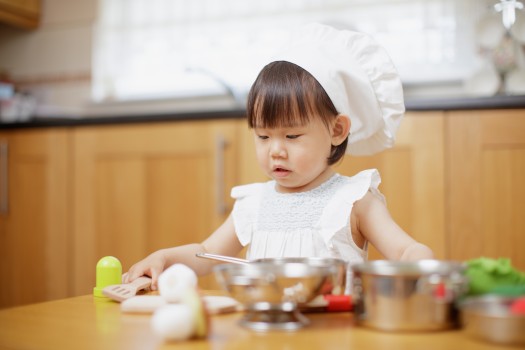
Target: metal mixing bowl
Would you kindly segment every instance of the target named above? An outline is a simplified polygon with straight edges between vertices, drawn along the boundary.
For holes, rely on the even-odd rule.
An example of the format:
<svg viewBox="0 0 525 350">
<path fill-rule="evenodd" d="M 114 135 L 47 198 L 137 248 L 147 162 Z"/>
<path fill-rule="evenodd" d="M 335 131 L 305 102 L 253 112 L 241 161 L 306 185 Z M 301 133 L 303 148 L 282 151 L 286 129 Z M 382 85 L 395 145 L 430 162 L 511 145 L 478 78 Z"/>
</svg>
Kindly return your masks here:
<svg viewBox="0 0 525 350">
<path fill-rule="evenodd" d="M 324 292 L 329 292 L 333 290 L 333 281 L 340 277 L 340 271 L 338 265 L 330 264 L 313 264 L 307 260 L 282 260 L 278 259 L 270 261 L 261 261 L 249 264 L 222 264 L 214 267 L 215 276 L 220 285 L 234 298 L 244 305 L 247 312 L 245 316 L 241 321 L 241 325 L 254 330 L 268 330 L 272 329 L 289 330 L 300 328 L 309 322 L 298 310 L 298 305 L 309 302 L 318 295 Z"/>
<path fill-rule="evenodd" d="M 276 265 L 281 265 L 295 263 L 305 264 L 309 266 L 329 268 L 333 270 L 323 287 L 318 293 L 322 295 L 329 294 L 337 295 L 344 294 L 350 294 L 350 291 L 347 285 L 348 267 L 348 263 L 341 259 L 322 257 L 282 257 L 280 258 L 264 258 L 253 260 L 250 263 L 268 263 Z"/>
<path fill-rule="evenodd" d="M 481 340 L 508 345 L 525 345 L 525 315 L 511 314 L 510 307 L 516 298 L 496 295 L 485 295 L 477 297 L 469 297 L 459 303 L 461 312 L 461 321 L 467 334 Z"/>
<path fill-rule="evenodd" d="M 268 263 L 279 265 L 291 263 L 302 263 L 313 266 L 328 266 L 333 267 L 337 270 L 332 276 L 330 280 L 330 284 L 327 283 L 321 294 L 333 294 L 337 295 L 342 294 L 350 294 L 349 278 L 347 277 L 349 273 L 348 263 L 341 259 L 325 257 L 290 257 L 262 258 L 253 260 L 249 260 L 233 257 L 209 253 L 197 253 L 196 257 L 237 264 L 245 265 L 249 264 Z"/>
</svg>

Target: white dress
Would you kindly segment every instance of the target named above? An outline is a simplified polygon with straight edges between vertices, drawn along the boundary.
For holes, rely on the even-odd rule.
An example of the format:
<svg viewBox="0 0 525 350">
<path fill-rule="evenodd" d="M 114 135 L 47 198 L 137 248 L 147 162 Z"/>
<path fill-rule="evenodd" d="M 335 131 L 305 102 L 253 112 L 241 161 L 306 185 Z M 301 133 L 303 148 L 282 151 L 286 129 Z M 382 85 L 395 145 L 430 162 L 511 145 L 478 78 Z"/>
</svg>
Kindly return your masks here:
<svg viewBox="0 0 525 350">
<path fill-rule="evenodd" d="M 253 259 L 271 257 L 331 257 L 346 260 L 350 265 L 367 260 L 367 243 L 362 250 L 353 242 L 349 220 L 354 202 L 362 198 L 369 190 L 383 198 L 378 189 L 380 182 L 380 175 L 376 169 L 369 169 L 350 177 L 336 174 L 319 186 L 309 191 L 296 193 L 280 193 L 275 190 L 275 181 L 245 185 L 233 188 L 231 194 L 236 200 L 232 215 L 237 236 L 243 246 L 250 244 L 247 253 L 247 259 Z"/>
</svg>

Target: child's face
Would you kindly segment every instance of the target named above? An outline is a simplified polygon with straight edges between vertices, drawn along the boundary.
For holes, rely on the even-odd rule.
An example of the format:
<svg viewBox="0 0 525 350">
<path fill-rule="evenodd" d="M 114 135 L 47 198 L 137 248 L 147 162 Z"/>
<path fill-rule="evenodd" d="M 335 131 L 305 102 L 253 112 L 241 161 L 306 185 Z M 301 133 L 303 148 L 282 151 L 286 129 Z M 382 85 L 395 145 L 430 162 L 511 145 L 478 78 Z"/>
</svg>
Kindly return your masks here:
<svg viewBox="0 0 525 350">
<path fill-rule="evenodd" d="M 296 192 L 305 191 L 317 187 L 332 175 L 333 171 L 328 165 L 327 159 L 330 155 L 332 142 L 332 133 L 320 118 L 312 118 L 312 121 L 305 125 L 300 125 L 292 127 L 262 128 L 254 128 L 255 145 L 258 162 L 263 171 L 277 183 L 277 190 L 281 192 Z"/>
</svg>

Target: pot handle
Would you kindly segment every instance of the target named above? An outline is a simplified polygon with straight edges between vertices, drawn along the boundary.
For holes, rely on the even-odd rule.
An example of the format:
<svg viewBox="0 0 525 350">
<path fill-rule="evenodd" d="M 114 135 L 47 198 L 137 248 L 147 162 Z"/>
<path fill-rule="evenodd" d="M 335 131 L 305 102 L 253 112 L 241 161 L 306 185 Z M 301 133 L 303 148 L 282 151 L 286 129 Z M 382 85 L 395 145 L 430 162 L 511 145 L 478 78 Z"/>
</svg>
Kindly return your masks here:
<svg viewBox="0 0 525 350">
<path fill-rule="evenodd" d="M 456 272 L 452 272 L 450 275 L 431 274 L 423 276 L 418 279 L 416 287 L 418 292 L 430 295 L 436 302 L 449 303 L 453 301 L 458 297 L 462 295 L 467 291 L 468 285 L 468 278 L 463 274 Z"/>
</svg>

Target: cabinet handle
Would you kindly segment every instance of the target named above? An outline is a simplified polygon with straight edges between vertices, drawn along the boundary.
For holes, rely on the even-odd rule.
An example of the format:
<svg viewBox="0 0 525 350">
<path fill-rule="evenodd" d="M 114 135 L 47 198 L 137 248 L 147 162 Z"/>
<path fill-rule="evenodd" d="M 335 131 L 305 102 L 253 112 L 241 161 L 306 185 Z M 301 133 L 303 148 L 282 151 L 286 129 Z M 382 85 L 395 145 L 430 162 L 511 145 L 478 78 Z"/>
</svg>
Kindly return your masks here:
<svg viewBox="0 0 525 350">
<path fill-rule="evenodd" d="M 8 172 L 9 174 L 8 167 L 9 165 L 8 160 L 9 152 L 8 145 L 8 141 L 2 140 L 0 143 L 0 215 L 7 215 L 9 210 L 9 198 L 8 189 L 9 185 Z"/>
<path fill-rule="evenodd" d="M 216 210 L 219 215 L 226 215 L 227 207 L 224 197 L 225 175 L 225 151 L 228 143 L 225 137 L 219 134 L 215 139 L 215 143 L 216 153 L 215 162 L 216 202 Z"/>
</svg>

